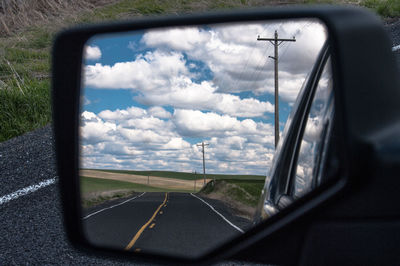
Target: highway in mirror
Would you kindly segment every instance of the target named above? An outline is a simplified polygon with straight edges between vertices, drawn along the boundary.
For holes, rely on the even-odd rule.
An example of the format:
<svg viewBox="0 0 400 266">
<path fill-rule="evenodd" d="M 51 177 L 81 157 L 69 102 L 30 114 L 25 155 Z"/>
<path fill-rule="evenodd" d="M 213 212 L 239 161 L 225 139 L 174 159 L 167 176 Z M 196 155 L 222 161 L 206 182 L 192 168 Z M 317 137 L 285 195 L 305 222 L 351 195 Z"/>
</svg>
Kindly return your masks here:
<svg viewBox="0 0 400 266">
<path fill-rule="evenodd" d="M 275 21 L 168 28 L 96 36 L 88 41 L 85 46 L 80 118 L 80 181 L 83 221 L 87 239 L 94 245 L 135 252 L 156 253 L 187 257 L 197 257 L 239 235 L 251 227 L 264 183 L 275 151 L 274 121 L 275 110 L 274 93 L 277 76 L 279 83 L 279 131 L 283 128 L 299 90 L 311 69 L 326 38 L 326 28 L 315 19 Z M 274 74 L 277 65 L 279 76 Z"/>
</svg>

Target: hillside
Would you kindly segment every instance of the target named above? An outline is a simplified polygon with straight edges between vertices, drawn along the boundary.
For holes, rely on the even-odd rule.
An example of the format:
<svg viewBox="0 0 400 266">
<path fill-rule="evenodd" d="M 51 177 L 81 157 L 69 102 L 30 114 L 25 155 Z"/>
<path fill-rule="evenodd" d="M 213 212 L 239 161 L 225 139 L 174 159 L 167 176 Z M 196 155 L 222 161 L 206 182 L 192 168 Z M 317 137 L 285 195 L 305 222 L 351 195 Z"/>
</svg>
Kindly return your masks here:
<svg viewBox="0 0 400 266">
<path fill-rule="evenodd" d="M 257 205 L 260 199 L 262 189 L 264 184 L 264 180 L 246 180 L 224 179 L 219 179 L 221 180 L 212 181 L 208 183 L 199 193 L 200 196 L 208 198 L 222 201 L 235 211 L 236 215 L 244 217 L 250 220 L 254 217 Z"/>
</svg>

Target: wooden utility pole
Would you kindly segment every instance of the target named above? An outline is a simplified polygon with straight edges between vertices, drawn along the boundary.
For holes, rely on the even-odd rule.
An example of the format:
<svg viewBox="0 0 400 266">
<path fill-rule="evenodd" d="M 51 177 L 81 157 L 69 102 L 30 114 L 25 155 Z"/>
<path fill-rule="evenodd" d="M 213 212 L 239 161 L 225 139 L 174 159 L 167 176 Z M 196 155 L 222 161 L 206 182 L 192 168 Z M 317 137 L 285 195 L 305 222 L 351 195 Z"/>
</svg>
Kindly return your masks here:
<svg viewBox="0 0 400 266">
<path fill-rule="evenodd" d="M 275 29 L 275 34 L 274 38 L 260 38 L 260 36 L 258 36 L 257 41 L 269 41 L 274 47 L 274 57 L 270 56 L 268 57 L 272 59 L 273 59 L 275 63 L 275 68 L 274 66 L 275 72 L 275 148 L 276 148 L 279 141 L 279 96 L 278 75 L 278 46 L 284 42 L 287 41 L 296 42 L 295 37 L 292 38 L 294 39 L 280 39 L 279 40 L 277 31 Z"/>
<path fill-rule="evenodd" d="M 203 141 L 201 144 L 197 144 L 197 146 L 201 146 L 202 147 L 203 163 L 203 172 L 204 186 L 206 182 L 205 171 L 205 154 L 204 156 L 205 152 L 205 146 L 207 146 L 210 144 L 205 144 Z"/>
</svg>

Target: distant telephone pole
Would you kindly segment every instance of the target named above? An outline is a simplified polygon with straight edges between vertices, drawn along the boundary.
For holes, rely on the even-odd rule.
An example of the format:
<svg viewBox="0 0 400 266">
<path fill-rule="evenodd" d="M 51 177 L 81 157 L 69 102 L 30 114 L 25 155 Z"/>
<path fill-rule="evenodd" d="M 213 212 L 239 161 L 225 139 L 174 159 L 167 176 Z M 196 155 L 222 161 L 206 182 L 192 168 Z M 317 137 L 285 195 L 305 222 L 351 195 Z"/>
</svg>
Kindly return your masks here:
<svg viewBox="0 0 400 266">
<path fill-rule="evenodd" d="M 202 147 L 203 163 L 203 174 L 204 184 L 206 183 L 205 172 L 205 154 L 204 156 L 205 152 L 205 146 L 207 146 L 210 144 L 206 144 L 203 142 L 200 144 L 198 144 L 196 145 Z"/>
<path fill-rule="evenodd" d="M 291 39 L 280 39 L 279 40 L 277 31 L 275 29 L 275 34 L 274 38 L 260 38 L 260 36 L 258 36 L 257 41 L 269 41 L 274 47 L 274 57 L 270 56 L 268 57 L 275 61 L 275 148 L 276 148 L 279 141 L 279 98 L 278 77 L 278 46 L 284 42 L 287 41 L 295 42 L 295 36 Z"/>
</svg>

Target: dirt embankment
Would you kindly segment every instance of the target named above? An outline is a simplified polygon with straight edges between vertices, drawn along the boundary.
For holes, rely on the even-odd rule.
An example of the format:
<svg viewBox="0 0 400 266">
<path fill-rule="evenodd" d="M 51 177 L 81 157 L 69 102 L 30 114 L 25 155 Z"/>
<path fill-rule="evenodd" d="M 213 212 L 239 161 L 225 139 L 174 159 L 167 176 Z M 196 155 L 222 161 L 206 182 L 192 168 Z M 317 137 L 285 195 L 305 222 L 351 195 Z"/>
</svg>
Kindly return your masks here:
<svg viewBox="0 0 400 266">
<path fill-rule="evenodd" d="M 244 202 L 247 201 L 242 199 L 250 199 L 254 200 L 254 196 L 250 194 L 245 190 L 238 185 L 229 183 L 223 180 L 217 180 L 215 181 L 208 182 L 206 186 L 202 190 L 199 194 L 201 196 L 207 198 L 219 200 L 223 202 L 227 205 L 234 211 L 237 216 L 243 217 L 250 220 L 254 218 L 256 207 L 252 206 Z M 241 194 L 238 198 L 238 191 Z"/>
</svg>

